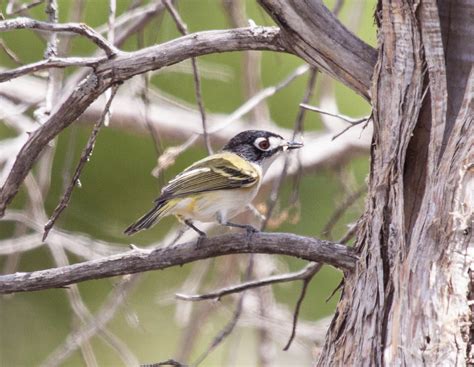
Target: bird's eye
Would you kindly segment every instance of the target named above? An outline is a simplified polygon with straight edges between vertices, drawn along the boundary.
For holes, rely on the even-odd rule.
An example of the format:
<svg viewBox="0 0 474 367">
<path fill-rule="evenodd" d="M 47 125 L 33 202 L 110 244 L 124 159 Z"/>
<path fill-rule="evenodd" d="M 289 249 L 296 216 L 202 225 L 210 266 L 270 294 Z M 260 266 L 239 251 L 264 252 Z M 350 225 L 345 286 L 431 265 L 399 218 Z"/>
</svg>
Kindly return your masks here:
<svg viewBox="0 0 474 367">
<path fill-rule="evenodd" d="M 261 150 L 265 151 L 269 149 L 270 147 L 270 143 L 267 139 L 263 138 L 259 138 L 255 143 L 256 143 L 255 145 Z"/>
</svg>

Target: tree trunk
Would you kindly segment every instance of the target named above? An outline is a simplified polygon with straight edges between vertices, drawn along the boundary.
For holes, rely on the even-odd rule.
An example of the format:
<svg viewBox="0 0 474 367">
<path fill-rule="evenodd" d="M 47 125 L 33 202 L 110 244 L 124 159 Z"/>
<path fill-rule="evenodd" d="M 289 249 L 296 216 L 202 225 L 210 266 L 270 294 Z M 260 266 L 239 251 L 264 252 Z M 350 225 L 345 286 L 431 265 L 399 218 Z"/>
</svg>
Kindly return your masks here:
<svg viewBox="0 0 474 367">
<path fill-rule="evenodd" d="M 474 72 L 471 67 L 474 56 L 474 27 L 472 22 L 473 0 L 441 1 L 430 0 L 420 2 L 380 0 L 376 16 L 379 27 L 378 61 L 373 75 L 371 93 L 373 109 L 374 136 L 371 154 L 370 181 L 365 213 L 361 220 L 356 247 L 361 255 L 356 271 L 346 277 L 343 294 L 318 363 L 323 365 L 368 366 L 470 365 L 473 361 L 472 295 L 473 285 L 472 280 L 474 252 L 472 229 L 474 201 L 474 129 L 473 114 Z"/>
</svg>

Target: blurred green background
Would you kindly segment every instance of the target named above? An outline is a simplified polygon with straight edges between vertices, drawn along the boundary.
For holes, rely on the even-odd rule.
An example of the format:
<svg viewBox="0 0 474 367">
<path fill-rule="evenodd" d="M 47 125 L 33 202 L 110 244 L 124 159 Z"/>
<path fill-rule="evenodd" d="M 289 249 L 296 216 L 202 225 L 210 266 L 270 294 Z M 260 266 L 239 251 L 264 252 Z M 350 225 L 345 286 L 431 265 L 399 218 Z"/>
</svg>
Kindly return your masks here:
<svg viewBox="0 0 474 367">
<path fill-rule="evenodd" d="M 119 244 L 126 250 L 130 239 L 121 234 L 123 229 L 146 209 L 159 190 L 157 180 L 149 174 L 157 162 L 152 137 L 111 128 L 102 129 L 91 160 L 86 166 L 81 176 L 82 188 L 75 190 L 70 204 L 57 224 L 61 228 Z M 176 302 L 171 296 L 189 275 L 192 265 L 145 274 L 109 325 L 111 331 L 124 341 L 141 362 L 155 362 L 172 358 L 178 346 L 181 330 L 175 319 Z M 32 366 L 44 361 L 77 325 L 63 289 L 0 297 L 0 366 Z M 351 176 L 355 190 L 363 185 L 368 169 L 368 156 L 360 155 L 342 167 L 322 169 L 305 174 L 300 185 L 301 217 L 297 224 L 285 223 L 272 231 L 287 231 L 310 236 L 323 237 L 321 232 L 328 219 L 346 196 L 343 180 Z M 201 61 L 225 66 L 232 80 L 215 80 L 204 77 L 202 83 L 204 103 L 208 112 L 230 113 L 244 102 L 240 52 L 201 57 Z M 64 131 L 57 139 L 51 186 L 46 198 L 47 215 L 51 214 L 63 192 L 63 173 L 72 134 L 76 135 L 74 146 L 74 160 L 78 159 L 91 130 L 90 124 L 80 124 Z M 333 313 L 338 296 L 324 302 L 340 281 L 340 273 L 326 266 L 312 282 L 302 307 L 301 319 L 314 321 Z M 231 27 L 219 0 L 184 0 L 178 2 L 179 11 L 191 32 Z M 307 82 L 307 73 L 267 100 L 273 121 L 283 127 L 292 128 Z M 372 19 L 375 1 L 345 2 L 339 18 L 371 45 L 375 46 L 375 29 Z M 1 33 L 1 38 L 25 63 L 41 60 L 46 44 L 28 30 Z M 162 91 L 194 104 L 193 75 L 177 72 L 158 72 L 151 82 Z M 275 85 L 303 62 L 298 57 L 265 52 L 262 61 L 263 86 Z M 229 319 L 233 308 L 231 299 L 223 299 L 223 312 L 216 312 L 204 327 L 193 351 L 191 360 L 197 357 Z M 80 293 L 92 313 L 98 311 L 119 278 L 79 283 Z M 356 117 L 367 114 L 371 108 L 364 100 L 337 82 L 334 90 L 341 113 Z M 145 38 L 147 44 L 159 43 L 180 36 L 171 17 L 165 13 L 161 22 L 151 22 L 146 29 Z M 247 328 L 236 333 L 241 336 L 235 365 L 256 365 L 256 337 L 254 329 Z M 22 254 L 17 271 L 25 271 L 54 267 L 49 248 L 42 247 Z M 83 21 L 94 28 L 107 22 L 108 2 L 104 0 L 88 0 Z M 115 352 L 96 336 L 91 341 L 100 366 L 117 366 L 123 364 Z M 164 175 L 167 180 L 195 160 L 207 154 L 201 144 L 185 152 Z M 300 291 L 300 282 L 273 286 L 277 300 L 293 308 Z M 236 338 L 231 337 L 203 362 L 202 366 L 222 366 L 230 349 L 237 348 Z M 348 224 L 356 220 L 362 209 L 364 199 L 360 199 L 346 212 L 333 231 L 335 240 L 344 234 Z M 132 239 L 138 245 L 148 244 L 161 238 L 175 221 L 171 219 Z M 246 1 L 247 16 L 260 25 L 272 25 L 272 20 L 252 1 Z M 75 38 L 72 49 L 73 55 L 88 55 L 94 51 L 94 44 Z M 317 114 L 308 113 L 305 122 L 305 130 L 321 130 L 323 126 Z M 61 0 L 59 4 L 60 21 L 67 22 L 72 0 Z M 10 222 L 0 222 L 0 239 L 11 238 L 15 226 Z M 279 205 L 284 209 L 292 189 L 291 180 L 286 180 Z M 291 271 L 300 269 L 305 263 L 295 259 L 281 258 Z M 77 350 L 64 366 L 80 366 L 85 363 Z M 31 17 L 46 20 L 43 4 L 29 11 Z M 0 66 L 10 68 L 16 66 L 0 49 Z M 276 345 L 278 365 L 285 365 L 284 345 Z M 117 0 L 118 16 L 129 7 L 131 0 Z M 12 136 L 13 132 L 0 121 L 0 139 Z M 11 207 L 21 208 L 27 197 L 21 191 Z M 137 37 L 131 37 L 123 48 L 130 51 L 137 48 Z M 312 359 L 309 348 L 300 363 L 305 366 Z M 163 141 L 164 147 L 175 145 L 178 141 Z M 353 19 L 356 7 L 361 14 L 359 21 Z M 0 258 L 0 270 L 5 268 L 6 258 Z M 318 87 L 311 103 L 318 104 Z M 0 9 L 4 14 L 7 1 L 2 1 Z M 69 262 L 79 261 L 75 256 L 69 255 Z M 326 1 L 330 9 L 334 1 Z"/>
</svg>

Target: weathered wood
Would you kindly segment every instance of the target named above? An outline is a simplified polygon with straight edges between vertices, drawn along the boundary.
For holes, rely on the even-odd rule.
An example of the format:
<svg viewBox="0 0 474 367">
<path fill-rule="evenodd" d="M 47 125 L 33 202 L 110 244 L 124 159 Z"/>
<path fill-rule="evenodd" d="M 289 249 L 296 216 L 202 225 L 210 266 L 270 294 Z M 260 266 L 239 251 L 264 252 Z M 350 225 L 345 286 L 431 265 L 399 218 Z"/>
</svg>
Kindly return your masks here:
<svg viewBox="0 0 474 367">
<path fill-rule="evenodd" d="M 377 56 L 376 50 L 354 35 L 339 22 L 334 14 L 326 8 L 320 0 L 303 1 L 299 0 L 259 0 L 260 3 L 281 28 L 283 37 L 289 49 L 310 64 L 328 73 L 366 98 L 370 100 L 370 93 L 371 79 Z"/>
<path fill-rule="evenodd" d="M 307 260 L 330 264 L 343 270 L 349 271 L 353 268 L 357 258 L 353 249 L 344 245 L 332 243 L 328 241 L 285 233 L 268 233 L 260 232 L 253 234 L 249 240 L 245 234 L 237 233 L 201 239 L 199 243 L 192 241 L 172 247 L 160 248 L 148 250 L 136 248 L 124 253 L 63 267 L 49 269 L 25 273 L 18 273 L 0 276 L 0 293 L 22 292 L 62 287 L 75 283 L 89 280 L 121 275 L 168 268 L 207 258 L 240 253 L 257 253 L 276 254 L 292 256 Z"/>
<path fill-rule="evenodd" d="M 450 46 L 451 42 L 460 45 L 460 39 L 474 38 L 474 28 L 467 17 L 458 13 L 472 14 L 472 1 L 459 2 L 449 15 L 450 23 L 442 28 L 436 1 L 425 1 L 417 5 L 406 1 L 396 3 L 381 1 L 379 5 L 379 57 L 373 81 L 374 134 L 369 189 L 363 226 L 359 232 L 357 244 L 361 259 L 352 275 L 346 278 L 345 288 L 318 365 L 434 366 L 439 365 L 468 365 L 472 332 L 468 296 L 470 284 L 469 270 L 474 262 L 474 244 L 472 234 L 473 209 L 474 143 L 473 99 L 474 95 L 474 72 L 466 73 L 466 68 L 472 70 L 473 51 L 470 45 L 464 50 Z M 453 81 L 445 60 L 454 60 L 459 67 Z M 470 35 L 457 33 L 458 28 L 467 31 Z M 461 88 L 464 93 L 448 93 Z M 460 107 L 451 110 L 450 105 Z"/>
</svg>

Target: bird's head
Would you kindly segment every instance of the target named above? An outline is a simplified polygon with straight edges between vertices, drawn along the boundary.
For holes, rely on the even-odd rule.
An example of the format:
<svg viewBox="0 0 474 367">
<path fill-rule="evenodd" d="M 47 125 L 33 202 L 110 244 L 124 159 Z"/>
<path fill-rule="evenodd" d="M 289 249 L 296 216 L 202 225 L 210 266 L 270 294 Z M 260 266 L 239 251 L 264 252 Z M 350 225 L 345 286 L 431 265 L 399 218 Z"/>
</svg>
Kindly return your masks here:
<svg viewBox="0 0 474 367">
<path fill-rule="evenodd" d="M 279 135 L 268 131 L 258 130 L 248 130 L 240 133 L 233 137 L 223 148 L 224 151 L 232 152 L 253 163 L 255 163 L 261 166 L 265 169 L 270 165 L 279 154 L 287 150 L 297 149 L 302 147 L 303 143 L 291 142 L 287 141 Z"/>
</svg>

